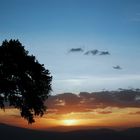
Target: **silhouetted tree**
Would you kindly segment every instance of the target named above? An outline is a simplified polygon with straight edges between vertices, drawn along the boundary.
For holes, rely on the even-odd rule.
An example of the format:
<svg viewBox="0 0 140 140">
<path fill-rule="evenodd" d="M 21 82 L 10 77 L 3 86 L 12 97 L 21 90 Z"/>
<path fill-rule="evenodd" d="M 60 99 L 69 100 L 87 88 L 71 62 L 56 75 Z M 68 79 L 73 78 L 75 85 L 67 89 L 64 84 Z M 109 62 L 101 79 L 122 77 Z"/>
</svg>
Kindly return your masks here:
<svg viewBox="0 0 140 140">
<path fill-rule="evenodd" d="M 34 118 L 36 116 L 42 116 L 46 110 L 46 107 L 44 103 L 50 94 L 52 77 L 50 75 L 49 70 L 46 70 L 45 67 L 36 60 L 35 56 L 27 54 L 29 52 L 25 50 L 21 43 L 17 40 L 11 40 L 9 41 L 5 40 L 0 47 L 0 106 L 3 110 L 5 107 L 5 103 L 8 102 L 10 106 L 12 106 L 20 110 L 21 114 L 22 117 L 26 119 L 29 123 L 33 123 L 35 121 Z"/>
</svg>

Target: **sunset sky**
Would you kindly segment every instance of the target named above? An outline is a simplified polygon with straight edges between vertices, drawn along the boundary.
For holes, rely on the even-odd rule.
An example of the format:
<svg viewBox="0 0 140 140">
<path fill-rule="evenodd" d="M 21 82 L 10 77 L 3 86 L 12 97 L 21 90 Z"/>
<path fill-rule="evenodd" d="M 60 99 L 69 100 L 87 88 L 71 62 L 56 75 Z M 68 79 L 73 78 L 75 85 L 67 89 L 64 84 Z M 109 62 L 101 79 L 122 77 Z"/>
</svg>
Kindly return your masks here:
<svg viewBox="0 0 140 140">
<path fill-rule="evenodd" d="M 133 88 L 140 88 L 140 0 L 0 0 L 0 42 L 6 39 L 18 39 L 30 53 L 36 56 L 40 63 L 45 64 L 45 67 L 50 70 L 52 77 L 53 75 L 52 90 L 53 88 L 52 95 L 48 101 L 48 113 L 41 118 L 37 118 L 37 122 L 32 126 L 28 126 L 26 122 L 23 119 L 19 118 L 19 111 L 10 108 L 5 111 L 6 112 L 0 111 L 0 122 L 19 125 L 19 126 L 34 127 L 42 128 L 65 125 L 66 126 L 80 125 L 85 126 L 140 126 L 140 108 L 139 110 L 140 105 L 139 101 L 140 97 L 140 93 L 134 93 L 133 98 L 126 96 L 126 97 L 119 95 L 119 97 L 113 94 L 113 97 L 107 94 L 99 94 L 92 96 L 94 92 L 107 90 L 110 91 L 120 88 L 128 89 Z M 84 92 L 84 98 L 79 92 Z"/>
<path fill-rule="evenodd" d="M 140 127 L 140 90 L 120 90 L 118 91 L 106 91 L 89 93 L 85 92 L 82 92 L 78 94 L 68 93 L 59 94 L 52 96 L 47 100 L 45 104 L 47 105 L 48 109 L 46 113 L 45 113 L 43 117 L 37 117 L 35 118 L 36 122 L 33 124 L 28 125 L 27 121 L 20 117 L 20 113 L 17 109 L 11 108 L 6 108 L 5 111 L 1 110 L 0 111 L 0 122 L 12 125 L 14 125 L 22 127 L 34 129 L 49 130 L 66 131 L 78 129 L 100 128 L 104 127 L 109 128 L 122 129 L 132 127 Z M 68 128 L 63 128 L 63 127 L 67 127 Z"/>
</svg>

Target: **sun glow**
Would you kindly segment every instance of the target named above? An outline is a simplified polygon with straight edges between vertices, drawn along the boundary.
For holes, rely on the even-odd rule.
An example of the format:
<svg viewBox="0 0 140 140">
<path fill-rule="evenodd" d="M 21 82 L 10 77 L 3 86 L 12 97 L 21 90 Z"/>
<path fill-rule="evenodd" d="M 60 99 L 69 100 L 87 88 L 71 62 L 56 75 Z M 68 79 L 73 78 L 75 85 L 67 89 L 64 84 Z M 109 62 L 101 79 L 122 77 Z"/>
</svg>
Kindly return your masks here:
<svg viewBox="0 0 140 140">
<path fill-rule="evenodd" d="M 67 119 L 69 120 L 64 120 L 62 121 L 63 125 L 69 126 L 76 125 L 77 124 L 77 120 L 73 119 Z"/>
</svg>

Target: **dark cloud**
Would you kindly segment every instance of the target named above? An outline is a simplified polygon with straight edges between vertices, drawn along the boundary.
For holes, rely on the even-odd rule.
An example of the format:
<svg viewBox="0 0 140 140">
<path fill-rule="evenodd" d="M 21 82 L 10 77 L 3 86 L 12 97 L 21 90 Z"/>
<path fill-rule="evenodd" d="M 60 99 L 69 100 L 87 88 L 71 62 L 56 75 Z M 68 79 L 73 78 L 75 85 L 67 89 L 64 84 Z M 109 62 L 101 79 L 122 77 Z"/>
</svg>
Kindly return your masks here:
<svg viewBox="0 0 140 140">
<path fill-rule="evenodd" d="M 60 94 L 53 96 L 51 96 L 46 102 L 48 109 L 54 109 L 59 110 L 55 113 L 65 113 L 69 112 L 78 111 L 82 110 L 80 105 L 79 105 L 81 100 L 78 96 L 78 95 L 71 93 L 62 93 L 64 94 Z"/>
<path fill-rule="evenodd" d="M 80 52 L 84 52 L 84 55 L 98 55 L 96 54 L 103 55 L 110 55 L 110 52 L 106 51 L 100 51 L 97 49 L 89 50 L 85 52 L 84 51 L 82 48 L 72 48 L 67 52 L 71 53 Z"/>
<path fill-rule="evenodd" d="M 113 112 L 111 111 L 97 111 L 98 114 L 111 114 Z"/>
<path fill-rule="evenodd" d="M 84 53 L 84 55 L 88 55 L 92 53 L 89 51 L 88 51 Z"/>
<path fill-rule="evenodd" d="M 68 51 L 71 52 L 82 52 L 85 51 L 81 48 L 72 48 Z"/>
<path fill-rule="evenodd" d="M 111 54 L 107 51 L 102 51 L 101 50 L 100 55 L 109 55 Z"/>
<path fill-rule="evenodd" d="M 94 55 L 98 54 L 100 52 L 97 50 L 91 50 L 91 53 Z"/>
<path fill-rule="evenodd" d="M 89 54 L 95 55 L 99 54 L 100 55 L 109 55 L 111 54 L 107 51 L 100 51 L 96 49 L 92 50 L 90 50 L 84 53 L 84 55 L 91 55 Z"/>
<path fill-rule="evenodd" d="M 122 69 L 118 64 L 117 66 L 113 66 L 114 69 L 121 70 Z"/>
<path fill-rule="evenodd" d="M 130 112 L 129 115 L 140 115 L 140 111 L 135 111 L 137 112 Z"/>
<path fill-rule="evenodd" d="M 87 92 L 82 92 L 77 95 L 72 93 L 65 93 L 52 96 L 46 101 L 46 103 L 49 109 L 53 109 L 58 110 L 56 111 L 60 113 L 77 112 L 75 111 L 82 112 L 86 112 L 99 108 L 103 109 L 109 107 L 117 107 L 121 108 L 130 107 L 140 107 L 140 91 L 138 90 L 120 90 L 118 91 L 106 91 L 89 93 Z M 107 113 L 112 113 L 110 112 L 106 112 Z M 104 112 L 102 112 L 102 113 L 106 113 Z"/>
<path fill-rule="evenodd" d="M 100 52 L 96 49 L 95 50 L 91 50 L 84 53 L 86 55 L 91 55 L 89 54 L 96 55 Z"/>
</svg>

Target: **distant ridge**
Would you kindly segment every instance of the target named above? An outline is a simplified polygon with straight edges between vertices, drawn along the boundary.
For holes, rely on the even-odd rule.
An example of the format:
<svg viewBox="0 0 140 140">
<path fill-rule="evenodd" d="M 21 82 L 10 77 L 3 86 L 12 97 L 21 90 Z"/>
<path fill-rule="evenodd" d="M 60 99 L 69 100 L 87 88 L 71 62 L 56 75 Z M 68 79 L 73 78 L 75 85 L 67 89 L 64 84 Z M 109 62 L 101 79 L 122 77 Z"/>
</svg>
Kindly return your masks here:
<svg viewBox="0 0 140 140">
<path fill-rule="evenodd" d="M 0 140 L 11 140 L 9 139 L 16 140 L 140 140 L 140 129 L 139 127 L 135 128 L 130 128 L 122 131 L 118 131 L 110 129 L 106 129 L 102 128 L 102 129 L 79 130 L 68 132 L 53 132 L 43 131 L 33 130 L 17 127 L 8 125 L 1 123 L 0 126 Z"/>
</svg>

